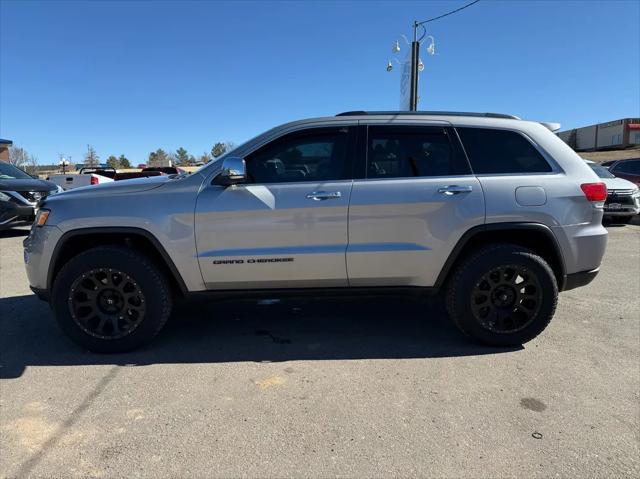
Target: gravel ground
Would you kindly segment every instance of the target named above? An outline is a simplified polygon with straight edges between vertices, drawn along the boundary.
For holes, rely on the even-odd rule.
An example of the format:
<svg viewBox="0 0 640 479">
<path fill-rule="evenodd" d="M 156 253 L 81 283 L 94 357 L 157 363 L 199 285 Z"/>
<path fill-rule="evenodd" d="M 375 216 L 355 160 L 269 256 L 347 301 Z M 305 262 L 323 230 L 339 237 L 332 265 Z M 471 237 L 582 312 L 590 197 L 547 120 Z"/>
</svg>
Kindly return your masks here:
<svg viewBox="0 0 640 479">
<path fill-rule="evenodd" d="M 601 273 L 590 286 L 562 294 L 556 316 L 542 336 L 522 347 L 507 350 L 479 347 L 466 341 L 446 319 L 437 301 L 376 298 L 365 300 L 290 300 L 270 305 L 241 301 L 181 306 L 165 329 L 150 347 L 128 355 L 106 356 L 83 352 L 61 335 L 47 306 L 30 294 L 23 266 L 21 245 L 25 232 L 0 232 L 0 477 L 417 477 L 640 477 L 640 226 L 610 227 L 610 242 Z"/>
</svg>

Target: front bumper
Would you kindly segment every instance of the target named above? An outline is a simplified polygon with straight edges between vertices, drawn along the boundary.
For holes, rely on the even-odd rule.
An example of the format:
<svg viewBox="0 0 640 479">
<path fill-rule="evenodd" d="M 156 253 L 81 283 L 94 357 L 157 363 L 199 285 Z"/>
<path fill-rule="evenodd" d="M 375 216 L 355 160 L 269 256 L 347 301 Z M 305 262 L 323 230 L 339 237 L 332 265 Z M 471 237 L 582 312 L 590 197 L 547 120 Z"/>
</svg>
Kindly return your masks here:
<svg viewBox="0 0 640 479">
<path fill-rule="evenodd" d="M 634 208 L 636 209 L 612 210 L 607 211 L 606 208 L 604 212 L 604 217 L 618 217 L 625 216 L 623 217 L 633 216 L 639 214 L 640 214 L 640 208 Z"/>
<path fill-rule="evenodd" d="M 35 295 L 41 300 L 47 302 L 49 302 L 50 298 L 50 294 L 48 290 L 39 288 L 36 288 L 32 286 L 30 286 L 30 288 Z"/>
<path fill-rule="evenodd" d="M 8 201 L 0 201 L 0 230 L 8 229 L 15 226 L 28 225 L 34 222 L 35 216 L 35 209 L 33 206 L 21 205 Z"/>
<path fill-rule="evenodd" d="M 46 225 L 41 227 L 32 227 L 30 234 L 23 240 L 25 266 L 30 287 L 38 296 L 42 298 L 49 288 L 48 279 L 48 275 L 54 249 L 62 234 L 61 230 L 55 226 L 50 226 Z"/>
<path fill-rule="evenodd" d="M 604 216 L 632 216 L 640 213 L 640 193 L 629 190 L 615 190 L 610 192 L 604 205 Z"/>
</svg>

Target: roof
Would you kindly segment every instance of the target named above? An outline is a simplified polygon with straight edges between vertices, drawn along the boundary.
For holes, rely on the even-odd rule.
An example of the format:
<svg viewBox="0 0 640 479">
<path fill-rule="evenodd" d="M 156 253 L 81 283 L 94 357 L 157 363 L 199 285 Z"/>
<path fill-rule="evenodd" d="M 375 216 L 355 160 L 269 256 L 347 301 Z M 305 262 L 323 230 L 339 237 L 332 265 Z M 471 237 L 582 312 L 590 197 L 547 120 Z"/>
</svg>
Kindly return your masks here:
<svg viewBox="0 0 640 479">
<path fill-rule="evenodd" d="M 4 139 L 0 139 L 0 144 L 7 145 L 11 145 L 14 143 L 10 140 Z"/>
<path fill-rule="evenodd" d="M 366 116 L 407 117 L 428 117 L 470 118 L 487 119 L 512 120 L 523 121 L 520 117 L 508 114 L 487 112 L 483 113 L 477 112 L 462 112 L 440 111 L 350 111 L 337 114 L 335 117 L 359 117 Z M 551 131 L 554 132 L 560 129 L 561 124 L 553 122 L 536 122 L 541 124 Z"/>
<path fill-rule="evenodd" d="M 512 119 L 519 120 L 520 118 L 514 115 L 499 113 L 492 113 L 488 112 L 484 113 L 474 112 L 462 112 L 440 111 L 349 111 L 347 112 L 340 113 L 335 116 L 358 116 L 381 115 L 387 115 L 402 116 L 409 115 L 414 116 L 418 115 L 431 116 L 457 116 L 474 117 L 495 118 Z"/>
</svg>

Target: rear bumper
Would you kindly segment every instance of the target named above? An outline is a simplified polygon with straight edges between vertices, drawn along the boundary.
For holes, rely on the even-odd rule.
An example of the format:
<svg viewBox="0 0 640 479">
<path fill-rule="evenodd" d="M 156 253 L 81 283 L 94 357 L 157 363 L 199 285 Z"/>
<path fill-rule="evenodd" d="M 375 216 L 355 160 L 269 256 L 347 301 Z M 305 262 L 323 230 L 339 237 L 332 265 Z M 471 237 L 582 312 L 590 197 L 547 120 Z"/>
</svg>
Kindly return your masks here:
<svg viewBox="0 0 640 479">
<path fill-rule="evenodd" d="M 568 274 L 565 277 L 564 286 L 562 290 L 565 291 L 573 289 L 584 286 L 588 284 L 593 281 L 593 280 L 599 272 L 599 268 L 595 268 L 597 269 Z"/>
</svg>

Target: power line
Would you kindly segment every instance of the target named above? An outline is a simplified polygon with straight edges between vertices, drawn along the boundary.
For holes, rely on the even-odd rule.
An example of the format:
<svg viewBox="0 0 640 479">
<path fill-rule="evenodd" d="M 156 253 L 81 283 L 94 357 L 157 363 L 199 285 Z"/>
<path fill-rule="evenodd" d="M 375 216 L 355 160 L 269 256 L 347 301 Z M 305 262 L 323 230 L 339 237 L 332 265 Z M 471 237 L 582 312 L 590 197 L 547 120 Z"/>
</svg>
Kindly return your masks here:
<svg viewBox="0 0 640 479">
<path fill-rule="evenodd" d="M 426 23 L 427 23 L 440 19 L 458 12 L 471 6 L 479 2 L 481 0 L 475 0 L 463 6 L 451 11 L 441 15 L 429 19 L 421 22 L 417 22 L 416 21 L 415 26 L 420 26 Z"/>
</svg>

